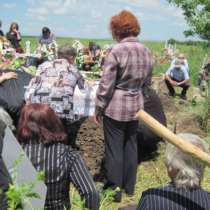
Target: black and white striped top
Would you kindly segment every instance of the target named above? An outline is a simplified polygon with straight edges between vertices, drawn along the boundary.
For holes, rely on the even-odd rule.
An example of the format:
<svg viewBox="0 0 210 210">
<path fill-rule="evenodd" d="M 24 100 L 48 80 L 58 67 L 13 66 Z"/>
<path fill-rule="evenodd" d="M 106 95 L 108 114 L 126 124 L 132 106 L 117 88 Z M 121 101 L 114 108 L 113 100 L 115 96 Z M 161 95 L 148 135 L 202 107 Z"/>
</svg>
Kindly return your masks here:
<svg viewBox="0 0 210 210">
<path fill-rule="evenodd" d="M 167 186 L 162 188 L 150 189 L 144 192 L 143 193 L 138 206 L 137 210 L 210 210 L 210 194 L 200 188 L 193 189 L 189 190 L 187 190 L 183 188 L 177 188 L 173 185 L 171 184 Z"/>
<path fill-rule="evenodd" d="M 86 207 L 92 210 L 98 210 L 99 206 L 99 196 L 97 192 L 92 178 L 79 154 L 68 146 L 60 143 L 54 144 L 47 146 L 41 143 L 32 143 L 32 141 L 26 144 L 21 144 L 24 150 L 34 166 L 38 171 L 45 171 L 45 182 L 47 186 L 47 194 L 45 204 L 45 210 L 57 210 L 70 209 L 69 189 L 70 183 L 73 183 L 76 188 L 79 192 L 82 197 L 85 198 L 85 203 Z"/>
</svg>

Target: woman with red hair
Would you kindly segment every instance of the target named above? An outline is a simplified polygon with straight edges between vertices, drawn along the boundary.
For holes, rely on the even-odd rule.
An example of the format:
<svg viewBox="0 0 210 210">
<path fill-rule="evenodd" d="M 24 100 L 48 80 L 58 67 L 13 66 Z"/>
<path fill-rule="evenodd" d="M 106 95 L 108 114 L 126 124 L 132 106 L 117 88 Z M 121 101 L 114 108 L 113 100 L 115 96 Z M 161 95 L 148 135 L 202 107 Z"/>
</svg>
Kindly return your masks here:
<svg viewBox="0 0 210 210">
<path fill-rule="evenodd" d="M 65 144 L 67 135 L 64 131 L 64 128 L 60 120 L 56 115 L 52 108 L 51 108 L 46 104 L 31 104 L 26 106 L 22 109 L 18 127 L 17 137 L 27 155 L 36 169 L 36 170 L 41 171 L 43 170 L 45 174 L 45 183 L 47 186 L 47 193 L 44 210 L 53 210 L 70 209 L 69 190 L 70 183 L 73 183 L 76 188 L 79 192 L 81 196 L 85 198 L 86 207 L 92 210 L 98 210 L 99 201 L 99 197 L 92 178 L 79 154 L 71 149 L 72 148 Z"/>
<path fill-rule="evenodd" d="M 142 88 L 145 82 L 151 75 L 153 64 L 154 62 L 150 50 L 140 43 L 137 37 L 140 32 L 140 26 L 136 17 L 130 12 L 125 10 L 111 18 L 110 25 L 110 29 L 113 37 L 118 43 L 114 45 L 106 57 L 103 69 L 103 73 L 97 93 L 96 100 L 95 119 L 96 123 L 100 122 L 103 115 L 103 119 L 105 142 L 105 163 L 107 183 L 105 187 L 117 188 L 124 189 L 128 195 L 133 195 L 136 181 L 137 163 L 137 150 L 136 131 L 138 126 L 138 122 L 135 116 L 138 110 L 143 108 L 143 99 Z M 115 194 L 115 202 L 121 202 L 121 190 Z"/>
</svg>

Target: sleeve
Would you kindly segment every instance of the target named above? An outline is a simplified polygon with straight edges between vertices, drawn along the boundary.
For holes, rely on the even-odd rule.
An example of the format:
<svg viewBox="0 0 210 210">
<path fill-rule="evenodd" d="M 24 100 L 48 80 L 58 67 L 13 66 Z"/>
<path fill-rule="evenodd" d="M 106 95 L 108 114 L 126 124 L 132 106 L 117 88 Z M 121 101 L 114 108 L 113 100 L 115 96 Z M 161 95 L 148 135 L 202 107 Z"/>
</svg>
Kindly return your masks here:
<svg viewBox="0 0 210 210">
<path fill-rule="evenodd" d="M 189 75 L 187 67 L 185 67 L 183 68 L 184 74 L 184 78 L 185 80 L 189 80 Z"/>
<path fill-rule="evenodd" d="M 98 89 L 96 95 L 96 107 L 99 107 L 103 109 L 106 107 L 111 99 L 114 92 L 117 76 L 118 64 L 116 55 L 111 51 L 107 56 L 105 59 L 105 62 L 103 68 L 103 72 L 101 81 L 100 81 Z"/>
<path fill-rule="evenodd" d="M 20 32 L 19 33 L 19 39 L 17 38 L 18 41 L 21 41 L 22 40 L 22 36 Z"/>
<path fill-rule="evenodd" d="M 149 210 L 147 203 L 148 203 L 148 199 L 146 195 L 145 197 L 145 192 L 143 192 L 138 205 L 137 210 Z"/>
<path fill-rule="evenodd" d="M 189 67 L 188 62 L 189 61 L 185 60 L 185 65 L 187 69 L 188 73 L 189 71 Z"/>
<path fill-rule="evenodd" d="M 92 210 L 98 210 L 99 208 L 99 195 L 96 189 L 93 179 L 88 171 L 84 162 L 78 153 L 75 153 L 69 152 L 69 157 L 71 165 L 70 170 L 70 180 L 78 191 L 81 196 L 85 199 L 85 204 L 86 208 L 88 208 Z"/>
<path fill-rule="evenodd" d="M 41 82 L 41 78 L 40 76 L 44 70 L 43 69 L 41 65 L 37 70 L 36 75 L 36 76 L 32 78 L 28 86 L 27 87 L 24 95 L 25 101 L 30 101 L 30 100 L 32 96 L 35 92 L 36 91 L 38 86 L 39 86 Z"/>
<path fill-rule="evenodd" d="M 12 39 L 13 41 L 13 35 L 8 32 L 6 35 L 7 39 L 11 42 Z"/>
</svg>

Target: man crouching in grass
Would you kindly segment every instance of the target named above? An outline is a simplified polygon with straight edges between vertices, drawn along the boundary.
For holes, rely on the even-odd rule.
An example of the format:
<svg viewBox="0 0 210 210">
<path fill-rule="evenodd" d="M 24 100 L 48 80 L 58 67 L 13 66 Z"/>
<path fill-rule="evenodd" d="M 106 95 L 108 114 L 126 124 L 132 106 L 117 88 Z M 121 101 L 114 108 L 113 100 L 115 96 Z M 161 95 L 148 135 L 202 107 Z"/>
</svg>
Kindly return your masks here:
<svg viewBox="0 0 210 210">
<path fill-rule="evenodd" d="M 173 67 L 168 69 L 165 75 L 165 82 L 169 91 L 169 95 L 173 97 L 174 97 L 176 93 L 175 92 L 174 87 L 181 87 L 182 89 L 182 91 L 180 97 L 185 100 L 187 99 L 186 95 L 187 91 L 189 88 L 190 87 L 189 82 L 189 75 L 188 71 L 185 67 L 182 62 L 182 60 L 177 59 Z"/>
</svg>

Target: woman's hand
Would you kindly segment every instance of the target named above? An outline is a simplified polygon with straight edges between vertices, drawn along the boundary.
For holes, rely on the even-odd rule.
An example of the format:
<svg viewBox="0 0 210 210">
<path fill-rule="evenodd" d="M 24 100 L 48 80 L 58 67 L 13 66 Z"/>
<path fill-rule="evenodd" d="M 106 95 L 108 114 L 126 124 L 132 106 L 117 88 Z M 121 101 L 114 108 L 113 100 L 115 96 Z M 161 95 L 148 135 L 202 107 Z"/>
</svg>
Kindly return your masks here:
<svg viewBox="0 0 210 210">
<path fill-rule="evenodd" d="M 102 114 L 98 115 L 95 114 L 93 118 L 94 122 L 98 125 L 102 122 Z"/>
<path fill-rule="evenodd" d="M 13 30 L 14 33 L 18 34 L 19 32 L 15 27 Z"/>
<path fill-rule="evenodd" d="M 94 122 L 98 125 L 102 122 L 103 115 L 103 111 L 101 107 L 96 107 L 95 109 L 95 113 L 93 118 Z"/>
<path fill-rule="evenodd" d="M 17 74 L 14 72 L 7 72 L 5 73 L 6 72 L 2 73 L 2 75 L 0 77 L 0 83 L 7 80 L 12 79 L 17 79 Z"/>
</svg>

